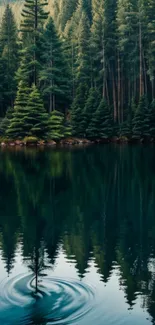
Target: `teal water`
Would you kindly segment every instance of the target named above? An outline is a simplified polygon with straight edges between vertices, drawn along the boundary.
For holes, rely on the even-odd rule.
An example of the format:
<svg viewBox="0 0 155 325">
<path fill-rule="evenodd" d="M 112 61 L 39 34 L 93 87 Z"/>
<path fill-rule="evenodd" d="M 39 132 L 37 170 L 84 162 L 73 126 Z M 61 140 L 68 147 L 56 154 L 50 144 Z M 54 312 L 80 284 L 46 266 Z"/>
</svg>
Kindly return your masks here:
<svg viewBox="0 0 155 325">
<path fill-rule="evenodd" d="M 109 325 L 128 325 L 135 324 L 140 325 L 155 324 L 155 146 L 120 146 L 108 145 L 90 147 L 78 149 L 48 149 L 1 149 L 0 154 L 0 325 L 44 325 L 48 324 Z"/>
</svg>

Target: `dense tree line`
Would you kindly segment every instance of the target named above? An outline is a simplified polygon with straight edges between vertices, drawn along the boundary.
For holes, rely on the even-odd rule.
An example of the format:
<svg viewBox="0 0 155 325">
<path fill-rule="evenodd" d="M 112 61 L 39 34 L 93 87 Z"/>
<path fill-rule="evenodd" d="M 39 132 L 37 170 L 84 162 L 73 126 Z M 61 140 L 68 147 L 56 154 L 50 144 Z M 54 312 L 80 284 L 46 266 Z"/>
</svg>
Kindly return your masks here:
<svg viewBox="0 0 155 325">
<path fill-rule="evenodd" d="M 0 130 L 1 134 L 11 139 L 29 137 L 47 139 L 53 138 L 54 132 L 54 139 L 60 139 L 71 134 L 69 125 L 66 121 L 66 112 L 70 102 L 70 96 L 69 81 L 67 65 L 62 48 L 62 43 L 57 34 L 53 21 L 51 17 L 47 20 L 49 14 L 46 10 L 47 0 L 37 2 L 25 0 L 25 4 L 22 13 L 22 19 L 19 32 L 17 30 L 16 23 L 11 8 L 7 5 L 2 22 L 0 38 L 1 46 L 1 55 L 0 62 L 1 66 L 0 79 L 1 94 L 0 101 L 0 114 L 3 118 L 1 124 Z"/>
<path fill-rule="evenodd" d="M 155 5 L 153 0 L 85 0 L 73 1 L 53 0 L 53 17 L 49 17 L 47 10 L 47 0 L 40 0 L 36 2 L 32 0 L 25 0 L 21 20 L 20 30 L 17 31 L 15 19 L 9 6 L 6 8 L 2 22 L 0 32 L 0 116 L 4 117 L 8 109 L 13 108 L 12 116 L 6 124 L 6 117 L 0 131 L 9 137 L 17 137 L 17 132 L 14 133 L 14 129 L 18 129 L 18 137 L 27 136 L 39 136 L 35 129 L 41 128 L 43 114 L 48 126 L 44 131 L 40 133 L 41 138 L 54 137 L 52 129 L 54 121 L 61 121 L 57 118 L 48 118 L 54 110 L 56 116 L 60 113 L 64 115 L 63 126 L 66 119 L 72 124 L 72 135 L 94 139 L 118 136 L 136 139 L 146 139 L 155 138 L 155 47 Z M 38 100 L 42 101 L 42 114 L 39 113 L 37 119 L 31 118 L 31 125 L 24 130 L 22 126 L 18 127 L 18 108 L 22 116 L 23 126 L 26 122 L 25 111 L 33 117 L 34 87 L 38 93 Z M 18 105 L 20 93 L 23 93 L 21 106 Z M 28 105 L 31 97 L 32 104 Z M 65 137 L 65 125 L 63 134 Z"/>
</svg>

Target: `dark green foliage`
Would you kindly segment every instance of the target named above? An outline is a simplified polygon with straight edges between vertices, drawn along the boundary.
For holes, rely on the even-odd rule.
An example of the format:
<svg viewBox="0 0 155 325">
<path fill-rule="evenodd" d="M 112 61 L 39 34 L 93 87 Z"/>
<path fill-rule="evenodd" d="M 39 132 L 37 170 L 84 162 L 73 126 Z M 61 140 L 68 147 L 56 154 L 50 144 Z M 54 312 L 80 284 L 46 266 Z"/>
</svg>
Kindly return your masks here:
<svg viewBox="0 0 155 325">
<path fill-rule="evenodd" d="M 63 113 L 60 112 L 56 110 L 55 110 L 50 114 L 49 125 L 49 138 L 57 141 L 63 138 L 64 138 L 64 117 Z"/>
<path fill-rule="evenodd" d="M 92 0 L 81 0 L 79 1 L 81 6 L 82 11 L 86 14 L 89 20 L 89 21 L 91 25 L 92 19 Z"/>
<path fill-rule="evenodd" d="M 25 66 L 25 70 L 27 70 L 27 74 L 30 74 L 29 79 L 29 86 L 31 87 L 34 82 L 35 85 L 39 83 L 39 73 L 41 66 L 41 55 L 42 53 L 41 42 L 43 30 L 43 26 L 48 16 L 48 14 L 44 8 L 47 6 L 47 0 L 37 0 L 39 1 L 31 0 L 25 0 L 24 5 L 22 12 L 23 21 L 21 22 L 22 42 L 22 46 L 25 51 L 26 48 L 26 54 L 28 51 L 28 56 L 29 56 L 27 64 Z M 23 65 L 23 62 L 20 63 Z"/>
<path fill-rule="evenodd" d="M 13 114 L 6 132 L 6 135 L 10 138 L 17 138 L 22 139 L 26 134 L 26 132 L 24 120 L 25 115 L 27 112 L 27 104 L 29 99 L 30 89 L 22 82 L 20 82 L 19 85 L 16 99 L 15 103 L 14 110 Z"/>
<path fill-rule="evenodd" d="M 34 63 L 32 60 L 32 58 L 34 54 L 33 47 L 29 45 L 28 47 L 24 47 L 24 48 L 21 52 L 21 59 L 19 68 L 16 75 L 16 80 L 17 78 L 18 83 L 22 81 L 22 82 L 26 84 L 27 84 L 30 88 L 34 80 Z M 39 62 L 35 62 L 35 63 L 39 69 L 40 65 Z"/>
<path fill-rule="evenodd" d="M 84 127 L 86 131 L 86 136 L 87 134 L 87 130 L 89 127 L 90 121 L 91 123 L 92 115 L 94 114 L 98 107 L 100 102 L 100 95 L 97 89 L 92 88 L 91 87 L 88 96 L 88 98 L 85 105 L 84 110 Z"/>
<path fill-rule="evenodd" d="M 141 140 L 155 136 L 154 128 L 154 103 L 148 110 L 149 105 L 155 96 L 155 44 L 154 40 L 155 30 L 155 5 L 153 0 L 146 1 L 138 0 L 77 0 L 61 0 L 53 1 L 53 14 L 48 21 L 47 0 L 25 0 L 23 6 L 19 37 L 11 7 L 7 5 L 1 25 L 0 32 L 0 118 L 5 116 L 8 107 L 13 107 L 16 96 L 16 89 L 18 84 L 18 93 L 15 107 L 21 108 L 14 111 L 13 116 L 7 130 L 7 136 L 22 137 L 28 135 L 41 137 L 40 125 L 31 129 L 26 115 L 30 113 L 30 109 L 35 112 L 34 101 L 28 106 L 28 91 L 34 83 L 44 99 L 42 103 L 38 101 L 38 106 L 43 105 L 48 113 L 59 111 L 66 116 L 71 107 L 71 126 L 63 123 L 64 129 L 63 136 L 70 136 L 72 131 L 73 135 L 80 137 L 98 138 L 108 138 L 113 135 Z M 7 117 L 3 120 L 4 128 L 8 121 Z M 136 109 L 133 97 L 139 105 Z M 99 105 L 101 98 L 106 99 L 101 101 L 100 107 Z M 18 106 L 18 100 L 22 103 Z M 43 138 L 46 137 L 43 130 Z M 20 91 L 22 95 L 19 100 Z"/>
<path fill-rule="evenodd" d="M 35 31 L 39 32 L 39 28 L 43 27 L 43 24 L 46 20 L 48 16 L 48 12 L 47 12 L 43 9 L 47 6 L 48 2 L 47 0 L 37 0 L 39 1 L 31 0 L 25 0 L 24 5 L 24 9 L 23 7 L 22 14 L 23 20 L 21 24 L 21 32 L 26 34 L 27 38 L 32 37 L 33 39 L 34 33 Z"/>
<path fill-rule="evenodd" d="M 92 138 L 106 139 L 110 138 L 112 135 L 112 117 L 111 112 L 105 100 L 103 99 L 102 99 L 98 108 L 95 113 L 94 113 L 90 124 L 87 130 L 88 137 L 94 139 Z"/>
<path fill-rule="evenodd" d="M 119 135 L 121 137 L 125 137 L 129 139 L 132 138 L 133 124 L 133 118 L 135 114 L 136 110 L 136 107 L 134 99 L 132 99 L 130 107 L 124 112 L 127 114 L 124 114 L 124 119 L 123 123 L 120 124 L 122 125 L 120 125 L 118 134 L 113 134 L 115 135 Z"/>
<path fill-rule="evenodd" d="M 49 128 L 48 115 L 45 110 L 42 98 L 41 97 L 40 93 L 35 85 L 33 85 L 29 98 L 26 109 L 26 113 L 24 117 L 24 122 L 26 133 L 25 135 L 33 136 L 39 138 L 46 139 Z"/>
<path fill-rule="evenodd" d="M 14 110 L 12 108 L 8 108 L 8 109 L 5 116 L 0 123 L 0 136 L 5 136 L 7 130 L 10 124 L 10 121 L 12 118 Z"/>
<path fill-rule="evenodd" d="M 148 115 L 149 119 L 150 132 L 150 136 L 153 138 L 155 138 L 155 100 L 153 100 L 150 106 Z"/>
<path fill-rule="evenodd" d="M 129 120 L 126 120 L 126 121 L 122 123 L 120 127 L 120 131 L 119 133 L 120 137 L 125 137 L 130 138 L 132 134 L 132 132 L 130 126 Z"/>
<path fill-rule="evenodd" d="M 76 71 L 76 83 L 78 87 L 79 85 L 80 84 L 86 84 L 89 88 L 91 85 L 91 67 L 90 48 L 90 26 L 88 18 L 85 12 L 82 12 L 81 21 L 80 19 L 79 26 L 78 46 L 78 51 L 76 63 L 77 68 Z"/>
<path fill-rule="evenodd" d="M 63 0 L 63 5 L 62 7 L 63 9 L 60 15 L 60 18 L 61 30 L 64 31 L 67 21 L 71 18 L 73 14 L 76 9 L 77 5 L 77 0 Z"/>
<path fill-rule="evenodd" d="M 64 57 L 63 52 L 62 45 L 56 31 L 52 18 L 50 17 L 43 35 L 43 42 L 42 47 L 43 51 L 42 54 L 42 58 L 43 66 L 40 73 L 41 89 L 42 89 L 49 112 L 51 112 L 59 107 L 59 109 L 64 110 L 68 106 L 70 94 L 69 83 L 69 78 L 67 68 L 67 64 Z"/>
<path fill-rule="evenodd" d="M 86 130 L 85 129 L 85 121 L 84 119 L 85 117 L 83 109 L 82 110 L 79 106 L 78 108 L 74 107 L 72 110 L 72 119 L 71 117 L 72 123 L 72 130 L 73 136 L 81 137 L 85 137 Z"/>
<path fill-rule="evenodd" d="M 64 137 L 67 138 L 72 136 L 72 127 L 70 121 L 66 120 L 64 124 Z"/>
<path fill-rule="evenodd" d="M 150 135 L 149 127 L 148 104 L 146 96 L 142 96 L 140 99 L 139 104 L 135 113 L 135 115 L 133 119 L 133 138 L 138 140 L 144 137 L 149 137 Z"/>
<path fill-rule="evenodd" d="M 17 29 L 14 16 L 11 9 L 9 5 L 7 5 L 2 19 L 2 23 L 0 33 L 0 116 L 4 116 L 6 111 L 9 106 L 13 106 L 16 93 L 17 83 L 15 77 L 16 72 L 18 67 L 18 51 L 19 49 L 18 44 Z"/>
<path fill-rule="evenodd" d="M 78 86 L 76 91 L 76 95 L 73 101 L 72 108 L 75 109 L 79 107 L 80 107 L 84 110 L 85 103 L 88 97 L 88 89 L 89 89 L 86 83 L 83 83 Z"/>
<path fill-rule="evenodd" d="M 6 108 L 5 99 L 6 101 L 5 94 L 6 84 L 5 79 L 5 75 L 6 63 L 3 58 L 0 57 L 0 117 L 4 117 L 5 116 Z"/>
<path fill-rule="evenodd" d="M 84 84 L 80 84 L 78 88 L 77 89 L 76 96 L 74 99 L 72 106 L 71 118 L 72 130 L 74 136 L 83 137 L 85 136 L 86 132 L 86 122 L 85 124 L 86 118 L 84 110 L 85 100 L 86 102 L 88 92 L 88 88 L 85 82 Z"/>
<path fill-rule="evenodd" d="M 9 138 L 18 138 L 22 139 L 26 136 L 31 136 L 45 139 L 47 137 L 48 129 L 48 115 L 45 111 L 42 99 L 38 90 L 34 84 L 32 89 L 27 88 L 23 83 L 20 83 L 15 105 L 14 110 L 13 116 L 10 122 L 10 124 L 6 133 Z"/>
</svg>

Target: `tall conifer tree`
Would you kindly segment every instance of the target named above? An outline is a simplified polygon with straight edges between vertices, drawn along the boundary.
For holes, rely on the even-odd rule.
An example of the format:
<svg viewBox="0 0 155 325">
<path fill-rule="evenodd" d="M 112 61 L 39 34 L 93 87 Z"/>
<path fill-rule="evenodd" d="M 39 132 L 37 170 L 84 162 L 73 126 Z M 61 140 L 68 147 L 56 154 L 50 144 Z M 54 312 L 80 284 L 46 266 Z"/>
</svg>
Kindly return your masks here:
<svg viewBox="0 0 155 325">
<path fill-rule="evenodd" d="M 0 33 L 0 53 L 1 67 L 3 76 L 3 80 L 1 80 L 2 84 L 1 85 L 2 89 L 1 90 L 1 98 L 2 114 L 4 114 L 9 106 L 13 107 L 15 98 L 17 85 L 16 81 L 15 76 L 18 66 L 18 49 L 19 51 L 18 42 L 17 27 L 16 25 L 14 16 L 11 7 L 7 5 L 2 19 L 2 23 Z"/>
<path fill-rule="evenodd" d="M 29 65 L 31 65 L 30 74 L 32 74 L 32 78 L 30 86 L 31 86 L 33 82 L 35 85 L 38 83 L 38 78 L 40 66 L 41 62 L 40 63 L 41 49 L 41 44 L 40 44 L 43 31 L 43 27 L 46 20 L 48 16 L 48 12 L 44 9 L 47 5 L 48 4 L 47 0 L 25 0 L 24 7 L 22 11 L 22 15 L 23 19 L 21 23 L 22 40 L 23 48 L 26 48 L 30 56 L 29 59 Z"/>
<path fill-rule="evenodd" d="M 63 54 L 63 50 L 61 41 L 60 41 L 55 28 L 52 17 L 50 17 L 45 29 L 43 36 L 43 40 L 42 49 L 43 49 L 42 58 L 43 65 L 40 74 L 40 79 L 44 95 L 47 100 L 48 107 L 49 113 L 56 109 L 62 109 L 64 112 L 69 103 L 70 92 L 69 85 L 69 78 L 67 66 L 67 63 Z"/>
</svg>

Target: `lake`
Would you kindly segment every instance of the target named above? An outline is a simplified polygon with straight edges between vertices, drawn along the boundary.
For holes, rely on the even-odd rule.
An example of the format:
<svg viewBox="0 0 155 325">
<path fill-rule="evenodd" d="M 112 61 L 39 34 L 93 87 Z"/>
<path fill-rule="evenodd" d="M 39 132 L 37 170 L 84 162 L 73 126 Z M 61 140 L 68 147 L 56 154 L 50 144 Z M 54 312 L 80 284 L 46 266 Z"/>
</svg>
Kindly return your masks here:
<svg viewBox="0 0 155 325">
<path fill-rule="evenodd" d="M 128 325 L 135 324 L 140 325 L 155 324 L 155 146 L 132 146 L 106 145 L 83 148 L 38 149 L 32 148 L 1 149 L 0 154 L 0 325 L 43 325 L 47 324 L 110 325 Z"/>
</svg>

